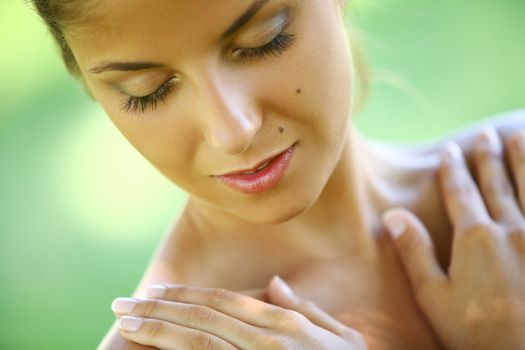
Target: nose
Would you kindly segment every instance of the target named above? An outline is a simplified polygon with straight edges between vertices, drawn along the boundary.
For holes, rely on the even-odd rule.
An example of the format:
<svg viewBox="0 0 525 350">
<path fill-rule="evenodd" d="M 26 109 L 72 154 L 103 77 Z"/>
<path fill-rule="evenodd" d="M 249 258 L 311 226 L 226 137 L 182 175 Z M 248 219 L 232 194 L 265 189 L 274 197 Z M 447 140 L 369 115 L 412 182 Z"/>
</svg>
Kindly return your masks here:
<svg viewBox="0 0 525 350">
<path fill-rule="evenodd" d="M 250 145 L 260 129 L 262 125 L 262 119 L 258 112 L 254 107 L 253 98 L 238 83 L 218 74 L 207 74 L 199 86 L 199 100 L 198 102 L 201 106 L 200 110 L 205 121 L 204 135 L 208 143 L 213 147 L 218 149 L 223 152 L 234 155 L 243 153 Z"/>
</svg>

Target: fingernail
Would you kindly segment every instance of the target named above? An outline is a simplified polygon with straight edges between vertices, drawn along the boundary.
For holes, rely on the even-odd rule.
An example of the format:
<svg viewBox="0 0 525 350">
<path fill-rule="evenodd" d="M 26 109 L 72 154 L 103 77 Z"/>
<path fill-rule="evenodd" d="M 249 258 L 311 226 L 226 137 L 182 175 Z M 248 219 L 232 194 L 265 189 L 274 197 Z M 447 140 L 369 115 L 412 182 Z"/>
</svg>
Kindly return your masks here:
<svg viewBox="0 0 525 350">
<path fill-rule="evenodd" d="M 129 298 L 116 298 L 112 303 L 112 310 L 116 313 L 124 314 L 125 313 L 130 313 L 133 309 L 137 303 L 136 300 Z"/>
<path fill-rule="evenodd" d="M 134 317 L 125 316 L 120 319 L 119 326 L 121 329 L 130 332 L 136 332 L 143 325 L 144 321 L 143 319 L 135 317 Z"/>
<path fill-rule="evenodd" d="M 476 147 L 480 150 L 491 153 L 500 154 L 502 151 L 502 147 L 499 136 L 493 126 L 486 126 L 482 132 L 477 139 Z"/>
<path fill-rule="evenodd" d="M 149 298 L 162 298 L 165 294 L 166 290 L 167 290 L 165 286 L 161 285 L 152 285 L 148 287 L 146 293 Z"/>
<path fill-rule="evenodd" d="M 387 212 L 383 216 L 383 221 L 392 237 L 393 239 L 399 239 L 407 229 L 407 226 L 405 221 L 400 215 Z"/>
<path fill-rule="evenodd" d="M 449 141 L 446 145 L 443 154 L 443 158 L 442 158 L 445 163 L 449 165 L 458 165 L 464 163 L 464 160 L 463 155 L 461 149 L 457 143 L 455 142 Z"/>
<path fill-rule="evenodd" d="M 279 287 L 285 294 L 290 296 L 294 294 L 291 288 L 278 276 L 274 276 L 274 280 L 276 284 L 277 283 Z"/>
</svg>

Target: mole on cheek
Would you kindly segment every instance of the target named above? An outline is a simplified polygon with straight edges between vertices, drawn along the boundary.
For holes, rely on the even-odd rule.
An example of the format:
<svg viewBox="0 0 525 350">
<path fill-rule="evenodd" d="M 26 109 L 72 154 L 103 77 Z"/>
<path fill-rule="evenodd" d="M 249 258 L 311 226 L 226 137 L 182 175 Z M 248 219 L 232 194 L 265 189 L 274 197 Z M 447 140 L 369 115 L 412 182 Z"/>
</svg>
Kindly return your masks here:
<svg viewBox="0 0 525 350">
<path fill-rule="evenodd" d="M 299 88 L 297 90 L 296 88 L 296 93 L 299 94 L 303 91 L 301 90 L 303 89 Z"/>
<path fill-rule="evenodd" d="M 279 127 L 278 129 L 279 133 L 283 133 L 284 132 L 284 128 L 283 127 Z"/>
</svg>

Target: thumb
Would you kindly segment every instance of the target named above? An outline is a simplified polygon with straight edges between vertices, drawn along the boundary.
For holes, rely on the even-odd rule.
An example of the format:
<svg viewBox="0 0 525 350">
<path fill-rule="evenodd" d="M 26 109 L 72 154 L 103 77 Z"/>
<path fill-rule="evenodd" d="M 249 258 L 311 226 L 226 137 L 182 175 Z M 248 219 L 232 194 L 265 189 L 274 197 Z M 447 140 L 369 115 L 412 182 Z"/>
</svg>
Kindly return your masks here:
<svg viewBox="0 0 525 350">
<path fill-rule="evenodd" d="M 288 285 L 288 284 L 278 276 L 274 276 L 269 283 L 267 291 L 267 295 L 268 301 L 272 304 L 288 309 L 293 309 L 300 302 L 299 299 Z"/>
<path fill-rule="evenodd" d="M 309 321 L 318 326 L 337 334 L 341 333 L 347 327 L 327 313 L 325 312 L 312 302 L 304 300 L 297 296 L 287 284 L 278 276 L 274 276 L 270 282 L 267 291 L 268 302 L 285 309 L 296 311 L 306 317 Z"/>
<path fill-rule="evenodd" d="M 382 220 L 391 236 L 402 261 L 404 268 L 407 273 L 415 295 L 419 298 L 424 294 L 423 289 L 436 282 L 440 282 L 446 280 L 446 276 L 439 264 L 436 257 L 433 243 L 427 230 L 423 223 L 413 214 L 408 210 L 401 208 L 394 208 L 386 211 L 382 216 Z"/>
</svg>

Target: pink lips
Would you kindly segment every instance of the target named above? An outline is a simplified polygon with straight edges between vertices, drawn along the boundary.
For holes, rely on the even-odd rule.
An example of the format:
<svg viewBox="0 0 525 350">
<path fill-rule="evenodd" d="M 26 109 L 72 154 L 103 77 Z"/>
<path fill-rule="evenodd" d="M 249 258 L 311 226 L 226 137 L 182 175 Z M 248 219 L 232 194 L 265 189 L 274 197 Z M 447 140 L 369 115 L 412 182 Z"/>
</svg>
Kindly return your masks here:
<svg viewBox="0 0 525 350">
<path fill-rule="evenodd" d="M 264 192 L 276 186 L 285 174 L 293 157 L 295 144 L 271 160 L 261 163 L 254 169 L 225 175 L 217 176 L 217 179 L 221 181 L 236 191 L 245 194 L 255 194 Z"/>
</svg>

